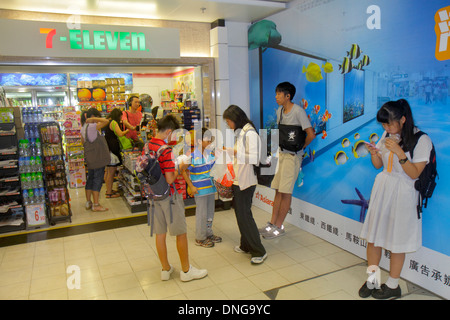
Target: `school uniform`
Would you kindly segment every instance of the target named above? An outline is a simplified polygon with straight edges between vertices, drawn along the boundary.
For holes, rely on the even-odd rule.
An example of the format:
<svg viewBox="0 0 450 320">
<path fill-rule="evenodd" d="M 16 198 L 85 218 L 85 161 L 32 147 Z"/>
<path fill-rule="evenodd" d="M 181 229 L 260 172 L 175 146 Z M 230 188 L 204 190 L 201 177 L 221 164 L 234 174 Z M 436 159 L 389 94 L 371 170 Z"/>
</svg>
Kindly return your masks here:
<svg viewBox="0 0 450 320">
<path fill-rule="evenodd" d="M 394 253 L 404 253 L 417 251 L 422 246 L 422 219 L 418 219 L 417 212 L 417 207 L 419 193 L 414 187 L 416 179 L 411 179 L 404 171 L 397 156 L 384 147 L 384 140 L 386 136 L 385 131 L 376 146 L 382 151 L 383 171 L 378 174 L 375 179 L 370 198 L 369 205 L 365 220 L 362 229 L 360 237 L 367 240 L 367 242 L 372 243 L 377 247 L 382 247 Z M 432 144 L 431 139 L 426 135 L 422 135 L 418 141 L 413 153 L 414 157 L 411 159 L 410 153 L 406 151 L 406 156 L 411 163 L 428 162 Z"/>
</svg>

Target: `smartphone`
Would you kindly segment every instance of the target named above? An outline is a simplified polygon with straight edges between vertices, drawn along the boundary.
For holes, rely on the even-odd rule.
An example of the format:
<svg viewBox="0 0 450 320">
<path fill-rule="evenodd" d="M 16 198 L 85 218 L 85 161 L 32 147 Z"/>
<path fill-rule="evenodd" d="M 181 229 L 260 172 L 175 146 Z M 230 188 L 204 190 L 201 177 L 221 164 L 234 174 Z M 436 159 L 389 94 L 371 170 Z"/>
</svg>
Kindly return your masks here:
<svg viewBox="0 0 450 320">
<path fill-rule="evenodd" d="M 377 148 L 374 144 L 364 141 L 363 142 L 367 145 L 369 145 L 378 151 L 381 150 Z"/>
</svg>

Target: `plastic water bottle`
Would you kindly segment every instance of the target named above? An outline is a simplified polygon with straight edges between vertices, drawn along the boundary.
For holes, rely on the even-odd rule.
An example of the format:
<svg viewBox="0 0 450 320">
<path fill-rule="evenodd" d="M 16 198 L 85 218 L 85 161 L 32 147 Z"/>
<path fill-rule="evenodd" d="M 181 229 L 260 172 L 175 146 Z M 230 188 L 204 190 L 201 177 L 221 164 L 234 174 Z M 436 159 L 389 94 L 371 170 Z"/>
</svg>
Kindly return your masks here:
<svg viewBox="0 0 450 320">
<path fill-rule="evenodd" d="M 41 143 L 39 138 L 36 138 L 35 142 L 36 150 L 36 155 L 40 156 L 41 154 Z"/>
<path fill-rule="evenodd" d="M 42 186 L 39 190 L 39 199 L 42 204 L 45 200 L 45 190 Z"/>
<path fill-rule="evenodd" d="M 43 179 L 41 171 L 40 173 L 39 171 L 36 175 L 37 186 L 38 188 L 42 188 L 43 186 Z"/>
<path fill-rule="evenodd" d="M 28 199 L 29 197 L 28 203 L 30 204 L 34 204 L 35 202 L 34 193 L 33 189 L 28 189 Z"/>
<path fill-rule="evenodd" d="M 29 197 L 28 190 L 26 189 L 24 189 L 22 194 L 23 196 L 23 201 L 24 205 L 30 204 L 29 203 Z"/>
</svg>

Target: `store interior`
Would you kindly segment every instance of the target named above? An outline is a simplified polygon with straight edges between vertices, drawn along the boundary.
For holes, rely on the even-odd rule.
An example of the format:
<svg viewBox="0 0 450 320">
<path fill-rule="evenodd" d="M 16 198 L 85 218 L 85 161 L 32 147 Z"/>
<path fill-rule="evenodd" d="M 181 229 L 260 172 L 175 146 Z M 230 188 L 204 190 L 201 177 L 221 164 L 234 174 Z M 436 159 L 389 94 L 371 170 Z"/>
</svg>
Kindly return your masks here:
<svg viewBox="0 0 450 320">
<path fill-rule="evenodd" d="M 85 185 L 87 172 L 80 135 L 80 113 L 90 108 L 97 108 L 105 118 L 113 108 L 128 110 L 127 99 L 132 95 L 140 97 L 143 123 L 153 119 L 152 109 L 157 108 L 157 119 L 168 113 L 174 114 L 186 131 L 193 130 L 193 122 L 200 122 L 202 126 L 210 127 L 213 116 L 208 95 L 209 81 L 203 77 L 205 66 L 195 64 L 179 66 L 170 65 L 134 66 L 41 66 L 3 66 L 0 75 L 1 104 L 2 116 L 0 120 L 2 145 L 0 177 L 1 183 L 0 195 L 3 214 L 0 223 L 0 237 L 35 233 L 47 230 L 65 228 L 133 217 L 146 217 L 147 204 L 140 192 L 140 185 L 134 174 L 136 156 L 140 154 L 139 150 L 128 150 L 123 152 L 123 165 L 116 175 L 113 189 L 118 190 L 121 196 L 116 198 L 106 198 L 104 185 L 100 193 L 100 203 L 109 210 L 102 212 L 93 212 L 86 209 Z M 187 194 L 184 180 L 180 175 L 178 181 L 182 186 L 187 215 L 196 203 Z M 140 134 L 144 143 L 155 133 L 142 124 Z"/>
</svg>

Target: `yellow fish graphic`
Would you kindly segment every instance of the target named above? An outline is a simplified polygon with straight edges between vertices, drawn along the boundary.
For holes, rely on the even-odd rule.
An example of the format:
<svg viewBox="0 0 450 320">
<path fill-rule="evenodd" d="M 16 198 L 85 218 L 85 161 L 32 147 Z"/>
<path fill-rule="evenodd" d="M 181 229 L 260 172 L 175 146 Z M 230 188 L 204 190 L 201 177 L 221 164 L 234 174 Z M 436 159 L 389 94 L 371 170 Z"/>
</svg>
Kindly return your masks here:
<svg viewBox="0 0 450 320">
<path fill-rule="evenodd" d="M 302 73 L 306 73 L 306 79 L 310 82 L 317 82 L 323 79 L 321 71 L 320 66 L 315 63 L 311 62 L 307 67 L 303 66 Z"/>
<path fill-rule="evenodd" d="M 326 62 L 323 66 L 323 69 L 325 73 L 329 73 L 333 72 L 333 66 L 330 62 Z"/>
</svg>

